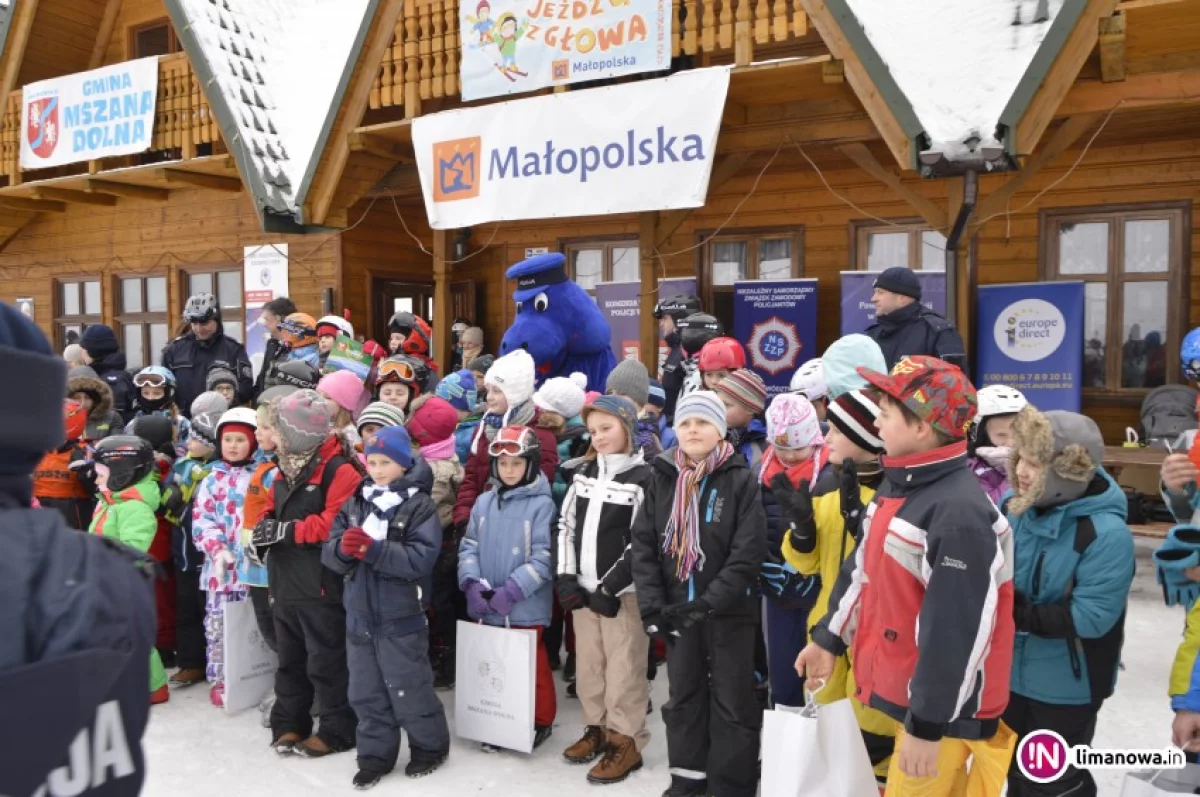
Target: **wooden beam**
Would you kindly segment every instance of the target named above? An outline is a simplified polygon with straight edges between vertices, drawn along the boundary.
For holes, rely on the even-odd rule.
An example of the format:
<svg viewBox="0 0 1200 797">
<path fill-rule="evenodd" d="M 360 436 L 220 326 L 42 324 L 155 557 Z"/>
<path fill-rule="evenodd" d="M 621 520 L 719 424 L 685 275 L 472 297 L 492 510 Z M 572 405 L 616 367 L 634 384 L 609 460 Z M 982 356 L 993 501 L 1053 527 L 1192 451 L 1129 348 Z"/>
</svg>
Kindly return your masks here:
<svg viewBox="0 0 1200 797">
<path fill-rule="evenodd" d="M 349 133 L 349 152 L 363 152 L 395 162 L 409 164 L 415 163 L 415 156 L 411 149 L 407 150 L 396 142 L 387 139 L 361 130 L 354 130 Z"/>
<path fill-rule="evenodd" d="M 657 299 L 657 279 L 660 269 L 656 246 L 663 237 L 659 228 L 659 212 L 644 212 L 639 215 L 639 266 L 640 280 L 639 303 L 639 351 L 640 359 L 651 375 L 658 376 L 658 328 L 653 312 Z M 623 352 L 614 352 L 618 359 L 624 359 Z"/>
<path fill-rule="evenodd" d="M 904 184 L 897 175 L 888 170 L 879 162 L 863 143 L 851 143 L 840 146 L 839 150 L 861 168 L 889 188 L 895 194 L 915 209 L 929 224 L 933 229 L 946 232 L 949 226 L 946 212 L 935 203 Z"/>
<path fill-rule="evenodd" d="M 452 353 L 451 332 L 452 321 L 451 314 L 450 279 L 451 266 L 447 262 L 451 252 L 451 237 L 454 230 L 433 230 L 433 275 L 434 287 L 433 350 L 442 374 L 448 374 Z"/>
<path fill-rule="evenodd" d="M 727 128 L 721 132 L 718 142 L 719 152 L 774 149 L 785 136 L 805 144 L 815 143 L 836 144 L 858 141 L 871 141 L 880 139 L 880 132 L 871 118 L 859 115 L 842 119 L 830 119 L 806 121 L 799 119 L 786 119 L 768 123 L 759 123 Z"/>
<path fill-rule="evenodd" d="M 735 176 L 750 158 L 750 152 L 735 152 L 720 158 L 714 163 L 706 193 L 711 196 L 716 190 Z M 658 237 L 654 245 L 659 246 L 665 243 L 694 211 L 694 207 L 676 210 L 659 212 L 656 224 Z"/>
<path fill-rule="evenodd" d="M 107 0 L 104 12 L 91 55 L 89 59 L 88 70 L 95 69 L 102 65 L 113 37 L 123 0 Z"/>
<path fill-rule="evenodd" d="M 1194 104 L 1200 101 L 1200 69 L 1172 72 L 1129 75 L 1124 81 L 1112 84 L 1095 81 L 1076 82 L 1059 107 L 1059 116 L 1067 116 L 1108 111 L 1119 104 L 1122 109 L 1174 104 Z"/>
<path fill-rule="evenodd" d="M 66 203 L 59 201 L 32 199 L 0 195 L 0 207 L 15 210 L 34 212 L 56 212 L 61 213 L 66 211 Z"/>
<path fill-rule="evenodd" d="M 973 223 L 977 226 L 987 222 L 986 220 L 1004 211 L 1012 197 L 1038 173 L 1041 169 L 1060 155 L 1099 120 L 1100 113 L 1092 113 L 1069 118 L 1039 150 L 1025 162 L 1020 172 L 1011 178 L 978 202 L 974 215 Z"/>
<path fill-rule="evenodd" d="M 158 201 L 165 201 L 169 199 L 170 193 L 169 189 L 134 184 L 124 183 L 108 180 L 91 178 L 86 181 L 85 191 L 95 194 L 106 194 L 121 197 Z"/>
<path fill-rule="evenodd" d="M 1184 0 L 1123 0 L 1117 4 L 1117 10 L 1122 11 L 1133 9 L 1145 8 L 1157 6 L 1175 4 Z"/>
<path fill-rule="evenodd" d="M 1071 32 L 1016 126 L 1015 141 L 1018 155 L 1026 155 L 1036 152 L 1041 137 L 1050 122 L 1058 113 L 1058 109 L 1074 84 L 1083 65 L 1095 47 L 1099 33 L 1099 20 L 1113 13 L 1117 0 L 1088 0 L 1078 23 Z"/>
<path fill-rule="evenodd" d="M 402 0 L 382 0 L 377 8 L 374 19 L 347 88 L 323 153 L 318 153 L 324 160 L 315 173 L 308 196 L 304 198 L 306 224 L 323 224 L 329 212 L 350 155 L 350 133 L 361 123 L 369 101 L 371 88 L 377 75 L 385 50 L 391 46 L 402 7 Z"/>
<path fill-rule="evenodd" d="M 1103 82 L 1116 82 L 1126 79 L 1126 17 L 1124 13 L 1119 12 L 1108 17 L 1102 17 L 1099 21 L 1099 46 L 1102 78 Z"/>
<path fill-rule="evenodd" d="M 118 200 L 116 196 L 104 194 L 95 194 L 82 191 L 58 188 L 47 186 L 34 189 L 33 194 L 35 199 L 58 201 L 59 202 L 84 204 L 104 206 L 115 206 Z"/>
<path fill-rule="evenodd" d="M 192 172 L 179 169 L 163 168 L 156 173 L 160 181 L 186 184 L 192 186 L 230 192 L 240 192 L 244 189 L 240 178 L 228 177 L 200 172 Z"/>
<path fill-rule="evenodd" d="M 834 59 L 822 64 L 822 79 L 825 84 L 840 84 L 845 82 L 845 73 L 844 62 L 839 59 Z"/>
<path fill-rule="evenodd" d="M 0 99 L 5 99 L 14 90 L 29 39 L 39 0 L 24 0 L 16 4 L 9 30 L 8 39 L 3 54 L 3 59 L 0 63 Z"/>
<path fill-rule="evenodd" d="M 747 123 L 748 117 L 748 110 L 746 105 L 727 98 L 725 106 L 722 112 L 722 125 L 734 125 Z"/>
</svg>

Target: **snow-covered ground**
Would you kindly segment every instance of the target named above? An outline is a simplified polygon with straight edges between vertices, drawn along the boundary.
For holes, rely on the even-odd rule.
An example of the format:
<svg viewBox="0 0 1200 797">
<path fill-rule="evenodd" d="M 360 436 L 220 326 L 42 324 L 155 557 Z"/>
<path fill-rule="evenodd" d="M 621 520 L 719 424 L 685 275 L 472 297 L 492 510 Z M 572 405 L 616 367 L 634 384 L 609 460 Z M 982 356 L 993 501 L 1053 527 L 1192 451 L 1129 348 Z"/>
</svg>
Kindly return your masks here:
<svg viewBox="0 0 1200 797">
<path fill-rule="evenodd" d="M 152 797 L 231 795 L 286 797 L 315 797 L 354 792 L 349 783 L 356 770 L 353 752 L 319 760 L 278 757 L 268 749 L 268 731 L 260 727 L 257 710 L 230 717 L 209 705 L 206 689 L 200 686 L 174 693 L 169 704 L 153 708 L 145 745 L 149 773 L 143 794 Z M 553 737 L 530 757 L 514 753 L 485 754 L 473 743 L 456 740 L 447 766 L 426 779 L 411 781 L 398 771 L 384 780 L 374 792 L 383 795 L 402 792 L 421 795 L 510 794 L 526 797 L 561 797 L 581 789 L 598 789 L 607 797 L 659 795 L 669 783 L 662 720 L 657 708 L 666 700 L 666 670 L 661 668 L 652 693 L 656 711 L 649 719 L 652 741 L 644 753 L 646 765 L 622 784 L 594 788 L 585 781 L 586 767 L 574 767 L 561 761 L 561 750 L 575 740 L 582 727 L 578 701 L 567 698 L 559 682 L 559 712 Z M 1139 572 L 1130 600 L 1124 663 L 1116 695 L 1105 704 L 1098 726 L 1095 747 L 1157 747 L 1168 743 L 1171 717 L 1166 696 L 1167 675 L 1182 629 L 1183 611 L 1164 607 L 1147 557 L 1151 546 L 1139 545 Z M 1114 795 L 1120 793 L 1121 772 L 1098 772 L 1099 794 Z M 443 694 L 451 721 L 453 716 L 453 692 Z M 406 749 L 401 754 L 400 771 L 408 757 Z"/>
</svg>

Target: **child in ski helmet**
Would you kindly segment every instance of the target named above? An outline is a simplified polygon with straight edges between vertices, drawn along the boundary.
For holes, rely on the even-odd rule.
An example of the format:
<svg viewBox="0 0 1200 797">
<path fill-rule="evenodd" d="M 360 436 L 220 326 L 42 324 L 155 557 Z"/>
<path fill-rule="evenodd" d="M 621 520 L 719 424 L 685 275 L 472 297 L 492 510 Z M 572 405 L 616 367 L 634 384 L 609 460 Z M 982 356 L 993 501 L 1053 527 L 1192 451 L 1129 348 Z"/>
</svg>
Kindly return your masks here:
<svg viewBox="0 0 1200 797">
<path fill-rule="evenodd" d="M 746 367 L 746 355 L 744 347 L 736 339 L 729 337 L 717 337 L 704 344 L 699 353 L 698 366 L 701 377 L 703 388 L 712 391 L 720 381 L 733 372 Z"/>
<path fill-rule="evenodd" d="M 402 355 L 394 355 L 382 361 L 379 366 L 375 386 L 375 396 L 376 400 L 396 407 L 407 415 L 414 401 L 422 392 L 419 363 L 412 358 Z"/>
<path fill-rule="evenodd" d="M 176 448 L 176 456 L 183 456 L 186 452 L 186 441 L 189 425 L 188 420 L 180 414 L 175 402 L 176 390 L 176 378 L 171 370 L 161 366 L 149 366 L 138 372 L 132 380 L 137 391 L 134 401 L 135 409 L 135 419 L 151 414 L 162 415 L 170 419 L 173 427 L 173 441 Z M 125 428 L 125 434 L 133 434 L 132 420 Z"/>
<path fill-rule="evenodd" d="M 338 336 L 344 336 L 354 339 L 354 328 L 347 319 L 334 315 L 328 315 L 319 319 L 316 323 L 316 328 L 320 367 L 323 368 Z"/>
<path fill-rule="evenodd" d="M 812 358 L 797 369 L 790 381 L 789 388 L 791 392 L 800 394 L 806 397 L 816 412 L 818 419 L 823 423 L 822 432 L 827 431 L 825 424 L 829 399 L 829 388 L 825 380 L 822 358 Z"/>
<path fill-rule="evenodd" d="M 977 390 L 978 409 L 970 430 L 968 440 L 969 466 L 984 490 L 997 506 L 1009 488 L 1008 462 L 1011 454 L 1012 430 L 1017 413 L 1029 403 L 1019 390 L 1005 385 L 993 384 Z"/>
</svg>

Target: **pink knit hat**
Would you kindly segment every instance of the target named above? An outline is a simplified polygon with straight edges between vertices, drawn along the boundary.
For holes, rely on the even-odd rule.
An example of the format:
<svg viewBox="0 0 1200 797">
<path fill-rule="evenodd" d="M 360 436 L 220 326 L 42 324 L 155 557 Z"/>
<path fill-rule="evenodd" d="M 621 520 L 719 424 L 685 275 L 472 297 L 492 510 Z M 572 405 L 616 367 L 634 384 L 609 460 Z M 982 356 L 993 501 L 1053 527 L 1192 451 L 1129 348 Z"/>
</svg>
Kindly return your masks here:
<svg viewBox="0 0 1200 797">
<path fill-rule="evenodd" d="M 800 394 L 776 394 L 766 412 L 768 441 L 778 449 L 793 450 L 813 446 L 820 447 L 825 443 L 817 414 L 808 399 Z"/>
<path fill-rule="evenodd" d="M 360 413 L 370 402 L 371 397 L 364 388 L 363 381 L 352 372 L 347 370 L 339 370 L 322 377 L 317 386 L 317 391 L 335 404 L 349 411 L 353 418 L 357 418 Z"/>
</svg>

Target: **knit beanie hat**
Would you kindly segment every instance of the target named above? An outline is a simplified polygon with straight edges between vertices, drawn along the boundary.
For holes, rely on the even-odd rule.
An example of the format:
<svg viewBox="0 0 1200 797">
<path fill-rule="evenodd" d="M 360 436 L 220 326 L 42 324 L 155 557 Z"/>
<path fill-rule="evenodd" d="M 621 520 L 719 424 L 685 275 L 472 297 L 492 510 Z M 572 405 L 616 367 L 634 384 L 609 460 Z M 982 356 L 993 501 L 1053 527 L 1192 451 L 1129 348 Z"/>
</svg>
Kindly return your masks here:
<svg viewBox="0 0 1200 797">
<path fill-rule="evenodd" d="M 664 409 L 666 405 L 666 394 L 661 382 L 653 378 L 649 380 L 648 398 L 647 402 L 660 409 Z"/>
<path fill-rule="evenodd" d="M 857 372 L 859 366 L 883 373 L 888 373 L 886 362 L 878 343 L 866 335 L 857 333 L 844 336 L 830 345 L 821 357 L 823 375 L 828 389 L 830 401 L 851 390 L 869 387 L 868 381 Z"/>
<path fill-rule="evenodd" d="M 492 367 L 496 360 L 495 355 L 489 354 L 483 354 L 471 360 L 467 368 L 476 374 L 483 375 Z"/>
<path fill-rule="evenodd" d="M 724 378 L 714 387 L 714 391 L 733 400 L 742 406 L 753 415 L 760 415 L 766 407 L 766 388 L 762 379 L 754 371 L 747 369 L 739 369 L 732 372 Z"/>
<path fill-rule="evenodd" d="M 695 417 L 714 425 L 718 430 L 723 439 L 728 431 L 724 404 L 715 392 L 706 390 L 698 390 L 680 398 L 676 406 L 674 418 L 674 426 L 678 427 L 686 418 Z"/>
<path fill-rule="evenodd" d="M 46 337 L 31 319 L 9 304 L 0 302 L 0 361 L 4 361 L 6 372 L 20 376 L 20 389 L 0 391 L 0 475 L 29 476 L 44 454 L 62 445 L 65 438 L 62 398 L 66 389 L 66 363 L 52 351 Z"/>
<path fill-rule="evenodd" d="M 370 401 L 370 395 L 366 392 L 362 379 L 349 370 L 338 370 L 323 376 L 317 385 L 317 392 L 345 410 L 351 413 L 352 417 L 357 417 Z"/>
<path fill-rule="evenodd" d="M 195 440 L 210 449 L 215 451 L 217 447 L 217 426 L 221 416 L 226 410 L 216 410 L 193 414 L 189 428 L 189 440 Z"/>
<path fill-rule="evenodd" d="M 767 430 L 768 441 L 777 449 L 796 450 L 811 446 L 818 447 L 824 444 L 824 439 L 815 409 L 806 397 L 798 394 L 785 393 L 775 396 L 766 412 Z"/>
<path fill-rule="evenodd" d="M 215 391 L 218 385 L 227 384 L 233 387 L 236 392 L 237 386 L 237 375 L 230 369 L 218 366 L 210 369 L 206 376 L 205 386 L 207 391 Z"/>
<path fill-rule="evenodd" d="M 115 353 L 119 351 L 119 343 L 114 331 L 109 325 L 97 324 L 88 327 L 83 333 L 80 342 L 81 346 L 93 360 Z"/>
<path fill-rule="evenodd" d="M 413 463 L 411 443 L 408 431 L 402 426 L 388 426 L 377 430 L 366 437 L 364 441 L 364 455 L 382 454 L 406 469 L 411 468 Z"/>
<path fill-rule="evenodd" d="M 631 400 L 621 395 L 610 394 L 598 397 L 595 401 L 583 408 L 582 415 L 585 423 L 590 416 L 597 412 L 608 414 L 620 421 L 624 427 L 628 446 L 631 451 L 637 448 L 636 429 L 638 409 Z"/>
<path fill-rule="evenodd" d="M 854 390 L 843 394 L 828 405 L 827 421 L 860 448 L 877 455 L 883 453 L 883 445 L 875 425 L 880 412 L 879 404 L 866 390 Z"/>
<path fill-rule="evenodd" d="M 649 374 L 647 368 L 640 360 L 632 359 L 624 359 L 609 373 L 604 392 L 618 394 L 627 397 L 640 407 L 648 402 L 649 386 Z"/>
<path fill-rule="evenodd" d="M 586 374 L 575 372 L 568 377 L 557 377 L 549 379 L 533 394 L 534 405 L 543 410 L 556 413 L 567 419 L 571 419 L 580 414 L 585 402 L 585 391 L 587 384 Z"/>
<path fill-rule="evenodd" d="M 487 371 L 484 382 L 485 386 L 496 385 L 505 396 L 510 409 L 517 407 L 529 401 L 534 392 L 535 372 L 535 364 L 530 354 L 525 349 L 517 349 L 497 359 Z"/>
<path fill-rule="evenodd" d="M 372 402 L 359 415 L 357 421 L 357 430 L 361 433 L 362 428 L 368 424 L 377 424 L 384 427 L 397 426 L 403 426 L 405 421 L 403 412 L 394 406 L 381 402 Z"/>
<path fill-rule="evenodd" d="M 275 427 L 288 453 L 302 454 L 314 451 L 327 439 L 333 414 L 329 402 L 315 391 L 305 389 L 279 399 L 277 407 L 277 423 Z"/>
<path fill-rule="evenodd" d="M 441 442 L 452 436 L 458 423 L 457 412 L 448 402 L 435 396 L 430 396 L 417 408 L 408 422 L 407 427 L 412 438 L 419 446 L 426 446 Z"/>
<path fill-rule="evenodd" d="M 190 415 L 194 418 L 201 414 L 212 412 L 222 413 L 229 409 L 228 402 L 226 398 L 216 391 L 209 390 L 202 393 L 195 398 L 190 407 Z"/>
<path fill-rule="evenodd" d="M 469 369 L 464 368 L 449 375 L 440 381 L 435 389 L 435 395 L 449 403 L 454 409 L 467 412 L 471 412 L 478 402 L 478 394 L 476 383 L 475 374 Z"/>
<path fill-rule="evenodd" d="M 921 284 L 914 272 L 908 268 L 898 266 L 889 268 L 880 273 L 874 282 L 873 286 L 897 294 L 911 297 L 919 301 L 922 295 Z"/>
</svg>

